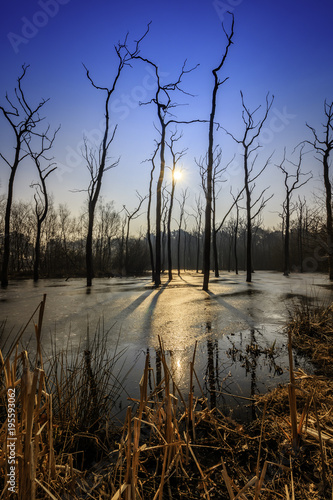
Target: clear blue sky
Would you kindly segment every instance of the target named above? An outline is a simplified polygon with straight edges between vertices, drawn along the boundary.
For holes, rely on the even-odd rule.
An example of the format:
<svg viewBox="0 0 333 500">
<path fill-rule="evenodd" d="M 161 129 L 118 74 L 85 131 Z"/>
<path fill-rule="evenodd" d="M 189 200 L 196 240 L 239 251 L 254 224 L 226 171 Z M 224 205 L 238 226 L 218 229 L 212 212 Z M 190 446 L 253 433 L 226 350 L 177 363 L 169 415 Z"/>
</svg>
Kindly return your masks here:
<svg viewBox="0 0 333 500">
<path fill-rule="evenodd" d="M 11 96 L 23 63 L 31 65 L 23 83 L 28 100 L 36 104 L 42 97 L 51 99 L 43 111 L 52 129 L 62 124 L 53 151 L 59 172 L 48 179 L 56 203 L 65 202 L 75 213 L 84 204 L 85 194 L 74 194 L 70 190 L 87 188 L 88 176 L 80 151 L 83 133 L 98 136 L 103 117 L 103 95 L 91 87 L 81 63 L 88 67 L 97 84 L 107 87 L 113 79 L 117 62 L 113 46 L 129 32 L 129 41 L 140 37 L 145 30 L 148 22 L 152 21 L 150 32 L 141 46 L 141 54 L 155 62 L 164 74 L 165 82 L 176 79 L 185 58 L 189 67 L 201 64 L 194 72 L 184 77 L 183 89 L 197 96 L 177 95 L 176 101 L 187 105 L 176 109 L 178 119 L 209 118 L 213 81 L 211 70 L 219 62 L 225 46 L 225 37 L 221 28 L 223 17 L 227 28 L 229 19 L 224 12 L 225 6 L 235 14 L 234 42 L 221 76 L 230 78 L 219 90 L 216 119 L 236 136 L 242 133 L 240 90 L 244 93 L 246 103 L 252 110 L 264 102 L 267 91 L 276 96 L 264 135 L 264 144 L 258 160 L 258 166 L 274 150 L 273 162 L 256 188 L 271 186 L 269 193 L 275 193 L 266 210 L 265 224 L 274 222 L 269 213 L 280 211 L 283 189 L 283 177 L 274 165 L 281 160 L 284 145 L 289 153 L 302 140 L 310 137 L 305 121 L 319 129 L 323 118 L 323 101 L 333 99 L 332 29 L 333 7 L 331 0 L 305 1 L 226 0 L 213 2 L 172 0 L 168 2 L 139 1 L 115 2 L 108 0 L 14 0 L 4 4 L 0 21 L 1 67 L 0 100 L 3 104 L 6 91 Z M 151 155 L 157 134 L 152 122 L 157 123 L 155 106 L 139 106 L 138 100 L 148 100 L 153 96 L 154 81 L 146 65 L 137 63 L 123 72 L 111 104 L 112 123 L 119 126 L 110 154 L 115 158 L 121 156 L 119 166 L 105 174 L 102 193 L 106 200 L 114 200 L 118 209 L 125 203 L 130 209 L 135 207 L 135 189 L 144 195 L 148 192 L 149 165 L 141 162 Z M 200 191 L 200 181 L 194 157 L 198 158 L 206 153 L 208 144 L 208 124 L 182 126 L 184 133 L 181 146 L 190 148 L 182 162 L 186 174 L 178 188 L 188 186 L 193 194 Z M 38 178 L 32 166 L 21 164 L 14 191 L 15 199 L 33 197 L 29 184 Z M 237 149 L 220 130 L 215 135 L 215 142 L 223 148 L 225 161 L 229 161 Z M 0 118 L 0 149 L 10 157 L 12 140 L 4 119 Z M 316 178 L 321 174 L 319 165 L 309 153 L 304 163 L 304 170 L 312 169 Z M 2 161 L 0 167 L 1 192 L 6 193 L 9 169 Z M 225 184 L 219 203 L 221 215 L 229 203 L 229 188 Z M 235 189 L 242 184 L 242 170 L 235 168 L 230 180 Z M 310 190 L 320 187 L 320 182 L 313 180 Z"/>
</svg>

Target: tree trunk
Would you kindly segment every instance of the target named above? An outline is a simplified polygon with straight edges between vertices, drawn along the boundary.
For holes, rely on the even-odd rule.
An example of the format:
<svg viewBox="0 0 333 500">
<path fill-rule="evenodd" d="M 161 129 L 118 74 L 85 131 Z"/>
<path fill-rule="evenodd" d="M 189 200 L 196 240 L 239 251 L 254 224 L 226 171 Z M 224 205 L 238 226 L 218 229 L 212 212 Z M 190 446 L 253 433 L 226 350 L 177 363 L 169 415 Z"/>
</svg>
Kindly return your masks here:
<svg viewBox="0 0 333 500">
<path fill-rule="evenodd" d="M 155 272 L 154 261 L 153 246 L 151 240 L 151 232 L 150 215 L 152 196 L 152 190 L 153 174 L 155 167 L 154 162 L 151 171 L 149 187 L 149 195 L 148 199 L 147 216 L 147 239 L 149 248 L 152 276 L 152 281 L 156 280 L 155 279 Z"/>
<path fill-rule="evenodd" d="M 172 264 L 171 243 L 171 223 L 172 217 L 173 203 L 175 187 L 175 182 L 173 178 L 172 181 L 172 186 L 171 193 L 169 210 L 168 214 L 167 229 L 167 242 L 168 264 L 168 278 L 170 282 L 173 278 L 172 273 Z"/>
<path fill-rule="evenodd" d="M 235 273 L 238 274 L 238 266 L 237 247 L 238 228 L 239 220 L 239 209 L 237 205 L 236 210 L 236 220 L 234 234 L 234 249 L 235 267 Z"/>
<path fill-rule="evenodd" d="M 324 174 L 324 181 L 326 193 L 326 212 L 327 216 L 326 220 L 327 230 L 327 239 L 328 257 L 329 279 L 333 282 L 333 233 L 332 210 L 332 199 L 331 184 L 329 176 L 329 162 L 328 164 L 329 156 L 329 152 L 330 151 L 326 150 L 323 160 Z"/>
<path fill-rule="evenodd" d="M 92 250 L 93 236 L 93 230 L 94 212 L 94 208 L 91 202 L 89 204 L 89 212 L 88 229 L 86 241 L 86 267 L 87 287 L 92 286 L 93 272 L 93 254 Z"/>
<path fill-rule="evenodd" d="M 177 266 L 178 276 L 180 276 L 180 252 L 181 234 L 181 226 L 179 226 L 178 235 L 177 255 Z"/>
<path fill-rule="evenodd" d="M 213 246 L 214 265 L 215 277 L 218 278 L 219 276 L 219 265 L 218 258 L 217 239 L 217 231 L 214 230 L 215 223 L 213 222 L 212 240 Z M 213 216 L 215 220 L 215 212 Z"/>
<path fill-rule="evenodd" d="M 37 222 L 37 230 L 35 246 L 35 256 L 33 274 L 33 279 L 36 283 L 39 279 L 39 272 L 40 252 L 40 247 L 41 227 L 41 221 L 40 218 Z"/>
<path fill-rule="evenodd" d="M 200 247 L 200 238 L 201 236 L 198 230 L 197 239 L 197 244 L 196 261 L 196 272 L 199 273 L 199 265 Z"/>
<path fill-rule="evenodd" d="M 16 172 L 19 162 L 19 155 L 20 147 L 18 144 L 16 147 L 15 158 L 13 166 L 10 174 L 8 186 L 8 194 L 6 207 L 5 218 L 4 244 L 3 261 L 2 267 L 1 286 L 6 288 L 8 285 L 8 272 L 10 253 L 10 223 L 11 211 L 13 195 L 13 188 L 14 180 Z"/>
<path fill-rule="evenodd" d="M 211 228 L 212 206 L 212 181 L 213 159 L 213 133 L 214 121 L 216 106 L 216 98 L 218 87 L 218 82 L 216 74 L 215 76 L 215 82 L 212 99 L 212 108 L 210 116 L 209 131 L 208 161 L 207 170 L 206 197 L 205 222 L 203 257 L 203 272 L 204 276 L 203 283 L 203 290 L 208 291 L 209 284 L 210 264 L 211 238 Z"/>
<path fill-rule="evenodd" d="M 251 283 L 252 259 L 252 234 L 251 211 L 251 194 L 249 185 L 248 172 L 248 150 L 245 146 L 244 155 L 244 165 L 245 183 L 246 201 L 247 223 L 247 233 L 246 256 L 246 281 Z"/>
<path fill-rule="evenodd" d="M 284 252 L 284 276 L 288 276 L 290 272 L 289 254 L 290 240 L 290 197 L 289 193 L 287 193 L 286 204 L 286 212 L 285 231 Z"/>
<path fill-rule="evenodd" d="M 155 282 L 155 287 L 160 286 L 161 282 L 161 276 L 160 278 L 161 270 L 161 217 L 162 195 L 162 185 L 164 177 L 165 161 L 165 137 L 166 127 L 163 121 L 160 119 L 162 128 L 161 133 L 160 168 L 160 172 L 157 185 L 156 200 L 156 236 L 155 247 L 156 259 Z"/>
</svg>

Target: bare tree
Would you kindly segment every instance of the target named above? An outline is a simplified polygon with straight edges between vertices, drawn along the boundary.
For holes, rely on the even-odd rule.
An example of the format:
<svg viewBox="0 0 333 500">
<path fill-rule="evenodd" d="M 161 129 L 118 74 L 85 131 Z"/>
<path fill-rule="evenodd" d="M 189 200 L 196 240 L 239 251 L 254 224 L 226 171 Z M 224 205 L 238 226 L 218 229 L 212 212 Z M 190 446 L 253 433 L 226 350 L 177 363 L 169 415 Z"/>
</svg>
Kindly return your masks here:
<svg viewBox="0 0 333 500">
<path fill-rule="evenodd" d="M 143 105 L 154 103 L 156 107 L 159 125 L 160 141 L 160 166 L 159 175 L 157 183 L 156 196 L 156 224 L 155 247 L 155 287 L 161 284 L 161 222 L 162 196 L 162 188 L 165 170 L 165 160 L 166 132 L 169 125 L 174 124 L 188 124 L 200 122 L 205 122 L 205 120 L 196 119 L 187 121 L 181 121 L 173 118 L 172 110 L 180 105 L 172 101 L 171 96 L 173 92 L 177 91 L 188 96 L 194 96 L 183 90 L 181 86 L 183 77 L 196 69 L 198 65 L 186 70 L 186 59 L 183 65 L 177 79 L 172 82 L 164 84 L 162 82 L 163 78 L 160 75 L 159 67 L 149 59 L 138 54 L 133 57 L 151 65 L 155 73 L 157 88 L 154 96 L 150 101 L 139 103 Z"/>
<path fill-rule="evenodd" d="M 152 281 L 155 281 L 155 271 L 154 258 L 153 247 L 151 239 L 151 211 L 152 195 L 153 177 L 156 165 L 155 164 L 155 159 L 159 149 L 160 144 L 156 142 L 155 150 L 152 156 L 149 161 L 150 161 L 152 165 L 150 173 L 150 177 L 148 197 L 147 218 L 147 238 L 150 255 L 151 268 L 152 274 Z"/>
<path fill-rule="evenodd" d="M 30 146 L 30 139 L 27 142 L 29 153 L 37 168 L 40 182 L 32 183 L 30 187 L 35 187 L 36 191 L 34 195 L 35 205 L 35 212 L 37 223 L 37 228 L 35 244 L 35 252 L 33 276 L 34 281 L 37 282 L 39 278 L 40 248 L 41 233 L 42 225 L 47 216 L 49 203 L 48 198 L 48 194 L 46 186 L 46 178 L 57 168 L 54 162 L 52 162 L 53 159 L 46 156 L 47 152 L 52 148 L 55 137 L 60 127 L 53 134 L 52 138 L 48 138 L 49 127 L 46 132 L 46 133 L 41 136 L 41 147 L 38 153 L 33 152 Z M 44 169 L 41 165 L 42 161 L 51 162 Z"/>
<path fill-rule="evenodd" d="M 263 196 L 266 189 L 262 190 L 260 195 L 253 203 L 251 198 L 255 185 L 255 181 L 261 174 L 269 164 L 272 154 L 266 161 L 264 165 L 257 174 L 251 177 L 258 155 L 257 153 L 251 162 L 250 157 L 260 148 L 260 144 L 254 144 L 259 137 L 263 126 L 267 118 L 274 99 L 273 95 L 269 100 L 269 94 L 266 95 L 266 108 L 263 117 L 256 122 L 254 120 L 254 116 L 261 106 L 258 106 L 254 111 L 250 111 L 245 104 L 242 91 L 241 90 L 242 112 L 242 117 L 245 127 L 244 133 L 241 139 L 238 139 L 228 131 L 226 131 L 237 143 L 242 145 L 243 149 L 244 183 L 244 187 L 246 195 L 247 238 L 246 253 L 246 281 L 251 283 L 252 265 L 252 221 L 264 207 L 268 200 L 264 200 Z M 259 208 L 255 214 L 252 214 L 252 209 L 260 202 Z"/>
<path fill-rule="evenodd" d="M 167 231 L 168 240 L 167 238 L 168 260 L 168 278 L 171 282 L 172 278 L 172 266 L 171 243 L 171 226 L 173 205 L 175 189 L 177 180 L 176 175 L 176 168 L 178 163 L 180 159 L 184 156 L 187 149 L 184 149 L 178 152 L 174 151 L 174 146 L 177 141 L 181 139 L 182 134 L 178 135 L 176 130 L 175 132 L 171 134 L 169 148 L 171 153 L 172 159 L 172 168 L 171 166 L 172 179 L 169 208 L 168 212 Z"/>
<path fill-rule="evenodd" d="M 199 271 L 199 267 L 200 247 L 201 237 L 202 223 L 203 205 L 202 205 L 200 196 L 195 198 L 196 207 L 195 208 L 195 214 L 193 214 L 194 217 L 196 222 L 196 226 L 195 231 L 197 243 L 196 248 L 196 270 L 197 274 Z"/>
<path fill-rule="evenodd" d="M 325 121 L 323 125 L 323 138 L 319 139 L 316 130 L 307 123 L 307 127 L 312 131 L 313 137 L 313 141 L 304 141 L 312 145 L 316 152 L 319 156 L 318 160 L 322 163 L 323 167 L 324 183 L 326 195 L 326 220 L 327 242 L 328 261 L 329 273 L 329 279 L 333 282 L 333 228 L 332 205 L 332 189 L 330 177 L 330 157 L 333 146 L 333 101 L 329 104 L 325 99 L 324 106 Z"/>
<path fill-rule="evenodd" d="M 92 250 L 94 218 L 95 209 L 101 189 L 103 175 L 108 170 L 118 165 L 119 159 L 110 165 L 108 162 L 108 154 L 110 146 L 114 139 L 117 128 L 117 124 L 111 132 L 111 129 L 109 106 L 111 97 L 114 92 L 120 76 L 123 70 L 126 66 L 130 66 L 130 61 L 139 55 L 139 45 L 148 32 L 149 26 L 143 36 L 135 42 L 135 47 L 133 52 L 129 51 L 127 43 L 127 34 L 123 43 L 119 43 L 114 47 L 118 58 L 118 65 L 115 76 L 110 87 L 103 87 L 96 84 L 92 78 L 88 69 L 84 66 L 87 78 L 95 89 L 104 92 L 106 96 L 104 105 L 105 119 L 104 131 L 102 140 L 98 148 L 88 146 L 87 140 L 84 141 L 84 150 L 83 154 L 90 174 L 90 183 L 88 189 L 88 228 L 86 242 L 86 262 L 87 286 L 91 286 L 93 277 L 93 254 Z"/>
<path fill-rule="evenodd" d="M 238 202 L 240 198 L 239 194 L 235 199 L 235 196 L 231 193 L 234 200 L 234 205 L 236 208 L 236 216 L 234 226 L 234 251 L 235 269 L 235 273 L 238 274 L 238 259 L 237 246 L 238 238 L 239 218 L 239 206 Z"/>
<path fill-rule="evenodd" d="M 165 269 L 165 264 L 166 260 L 165 258 L 166 248 L 165 241 L 167 234 L 167 228 L 168 210 L 169 196 L 168 187 L 165 183 L 162 187 L 162 195 L 161 218 L 161 224 L 162 228 L 161 235 L 161 250 L 162 248 L 161 257 L 161 272 L 164 273 Z"/>
<path fill-rule="evenodd" d="M 13 199 L 13 190 L 15 175 L 20 164 L 30 153 L 23 149 L 23 144 L 34 137 L 40 135 L 36 128 L 42 120 L 39 113 L 41 109 L 49 99 L 42 99 L 37 105 L 33 106 L 29 104 L 22 86 L 22 82 L 29 67 L 25 63 L 22 67 L 22 72 L 18 79 L 18 85 L 15 89 L 15 103 L 6 92 L 7 109 L 0 104 L 0 110 L 14 133 L 15 140 L 14 151 L 14 157 L 9 159 L 0 153 L 1 158 L 10 167 L 10 173 L 8 185 L 8 191 L 5 216 L 4 241 L 4 248 L 1 279 L 1 287 L 7 287 L 8 283 L 8 271 L 10 252 L 10 226 L 11 210 Z"/>
<path fill-rule="evenodd" d="M 96 250 L 95 254 L 96 262 L 100 270 L 101 271 L 111 274 L 112 238 L 115 238 L 119 231 L 120 223 L 120 218 L 119 213 L 115 210 L 113 201 L 104 203 L 102 198 L 101 198 L 97 207 L 95 226 L 96 225 L 95 237 L 96 241 Z"/>
<path fill-rule="evenodd" d="M 183 189 L 181 195 L 181 200 L 177 200 L 179 204 L 180 212 L 179 216 L 178 229 L 178 234 L 177 255 L 177 260 L 178 274 L 180 277 L 180 253 L 181 233 L 181 229 L 183 221 L 185 214 L 185 204 L 188 197 L 188 192 L 187 187 L 184 191 Z"/>
<path fill-rule="evenodd" d="M 86 240 L 86 267 L 87 287 L 91 286 L 94 275 L 93 266 L 93 238 L 95 211 L 102 184 L 102 178 L 104 173 L 112 168 L 116 167 L 119 163 L 119 159 L 110 164 L 107 164 L 108 160 L 106 154 L 109 147 L 114 138 L 117 127 L 115 126 L 110 139 L 109 136 L 107 142 L 104 147 L 104 140 L 97 150 L 94 146 L 89 145 L 88 141 L 84 137 L 84 147 L 83 154 L 90 177 L 90 180 L 87 192 L 88 192 L 88 224 Z M 108 137 L 108 132 L 106 129 L 105 131 Z"/>
<path fill-rule="evenodd" d="M 225 214 L 220 224 L 216 224 L 215 219 L 214 217 L 213 222 L 213 232 L 214 254 L 214 259 L 215 277 L 219 277 L 218 255 L 217 246 L 217 235 L 221 230 L 227 218 L 236 204 L 237 207 L 237 204 L 241 197 L 244 190 L 244 188 L 238 193 L 237 197 L 232 196 L 234 200 Z M 231 195 L 232 193 L 230 189 Z"/>
<path fill-rule="evenodd" d="M 138 206 L 131 212 L 127 209 L 125 205 L 123 205 L 124 210 L 126 214 L 126 228 L 125 249 L 125 274 L 127 274 L 128 268 L 128 246 L 130 230 L 130 225 L 131 221 L 135 220 L 142 215 L 139 212 L 143 203 L 148 197 L 148 195 L 144 197 L 141 196 L 137 190 L 136 192 L 139 202 Z"/>
<path fill-rule="evenodd" d="M 234 34 L 234 18 L 233 14 L 230 14 L 232 18 L 230 32 L 227 33 L 222 23 L 222 27 L 227 39 L 226 49 L 218 66 L 212 70 L 214 81 L 214 85 L 212 95 L 212 102 L 209 123 L 209 130 L 208 157 L 205 195 L 206 197 L 205 219 L 204 240 L 203 271 L 204 275 L 203 282 L 203 290 L 208 291 L 209 282 L 210 264 L 211 241 L 212 207 L 212 181 L 214 158 L 214 126 L 216 109 L 217 93 L 219 88 L 228 78 L 221 81 L 218 75 L 224 64 L 228 54 L 229 49 L 232 43 L 232 39 Z"/>
<path fill-rule="evenodd" d="M 297 164 L 289 160 L 286 160 L 286 149 L 284 149 L 284 155 L 280 164 L 276 165 L 282 172 L 284 175 L 285 193 L 286 193 L 283 205 L 284 219 L 285 226 L 284 237 L 284 276 L 288 276 L 290 272 L 290 217 L 292 212 L 291 199 L 293 191 L 300 188 L 308 182 L 312 178 L 312 174 L 310 173 L 305 174 L 301 173 L 301 166 L 303 154 L 303 146 L 299 152 L 299 158 Z M 292 166 L 296 167 L 295 175 L 290 173 L 285 166 L 286 161 Z M 307 179 L 301 182 L 301 175 L 308 175 Z"/>
<path fill-rule="evenodd" d="M 303 267 L 303 246 L 304 234 L 306 231 L 304 227 L 304 218 L 306 222 L 307 216 L 307 211 L 308 209 L 306 205 L 306 200 L 304 199 L 302 200 L 298 195 L 298 200 L 296 204 L 297 218 L 297 226 L 298 242 L 299 264 L 299 270 L 302 274 L 304 270 Z"/>
</svg>

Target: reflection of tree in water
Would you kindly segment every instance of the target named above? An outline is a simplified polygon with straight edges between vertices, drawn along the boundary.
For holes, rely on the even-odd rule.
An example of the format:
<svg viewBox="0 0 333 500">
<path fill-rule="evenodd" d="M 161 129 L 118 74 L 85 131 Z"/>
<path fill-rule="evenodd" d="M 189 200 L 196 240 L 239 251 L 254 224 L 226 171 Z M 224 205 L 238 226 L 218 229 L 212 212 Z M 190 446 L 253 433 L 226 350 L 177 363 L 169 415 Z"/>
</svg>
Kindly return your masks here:
<svg viewBox="0 0 333 500">
<path fill-rule="evenodd" d="M 219 356 L 218 343 L 217 339 L 213 339 L 209 336 L 207 339 L 207 358 L 206 381 L 206 385 L 209 396 L 209 400 L 210 408 L 216 407 L 217 399 L 217 393 L 219 386 Z M 211 323 L 207 320 L 206 325 L 207 331 L 210 332 L 211 330 Z"/>
<path fill-rule="evenodd" d="M 257 366 L 257 361 L 254 350 L 252 348 L 250 351 L 250 360 L 251 358 L 250 367 L 251 378 L 250 393 L 250 397 L 253 398 L 255 394 L 257 386 L 257 376 L 256 372 Z M 255 331 L 253 327 L 250 331 L 250 346 L 255 346 L 256 344 Z M 253 419 L 256 419 L 255 403 L 254 399 L 251 400 L 251 414 Z"/>
<path fill-rule="evenodd" d="M 275 358 L 279 355 L 274 343 L 270 348 L 262 348 L 258 343 L 258 335 L 262 333 L 253 327 L 249 329 L 245 337 L 243 332 L 239 332 L 237 346 L 229 336 L 223 337 L 232 343 L 232 348 L 220 352 L 221 346 L 218 341 L 212 333 L 212 327 L 210 321 L 206 321 L 206 330 L 208 334 L 206 342 L 207 354 L 207 361 L 205 373 L 204 393 L 210 408 L 217 408 L 228 414 L 235 411 L 241 419 L 253 419 L 257 416 L 254 396 L 260 392 L 260 387 L 264 382 L 260 380 L 258 370 L 262 370 L 263 366 L 276 375 L 280 375 L 284 372 L 276 362 Z M 240 386 L 236 381 L 240 379 Z"/>
</svg>

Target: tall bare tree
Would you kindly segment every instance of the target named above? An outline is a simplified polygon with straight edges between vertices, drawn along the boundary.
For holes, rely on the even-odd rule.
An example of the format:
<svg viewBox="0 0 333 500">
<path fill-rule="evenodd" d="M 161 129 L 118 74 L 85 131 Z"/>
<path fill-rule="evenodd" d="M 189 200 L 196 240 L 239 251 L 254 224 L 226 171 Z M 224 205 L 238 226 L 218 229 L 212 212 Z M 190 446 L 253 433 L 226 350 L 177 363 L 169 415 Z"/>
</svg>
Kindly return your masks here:
<svg viewBox="0 0 333 500">
<path fill-rule="evenodd" d="M 166 241 L 167 231 L 168 210 L 169 196 L 168 185 L 165 183 L 162 187 L 162 194 L 161 217 L 161 228 L 162 226 L 161 235 L 161 272 L 164 273 L 165 269 L 165 264 L 166 260 L 165 258 L 166 250 L 165 239 Z"/>
<path fill-rule="evenodd" d="M 35 187 L 36 191 L 34 195 L 35 205 L 35 211 L 37 226 L 35 245 L 35 253 L 33 275 L 34 282 L 38 282 L 39 276 L 40 250 L 41 233 L 42 225 L 46 218 L 48 211 L 49 202 L 46 184 L 46 178 L 57 168 L 54 161 L 52 162 L 53 158 L 49 158 L 46 154 L 52 148 L 55 137 L 60 127 L 55 132 L 51 138 L 48 138 L 49 127 L 46 132 L 47 133 L 41 135 L 41 145 L 39 153 L 32 151 L 29 139 L 27 142 L 29 153 L 37 168 L 40 182 L 32 183 L 30 187 Z M 48 162 L 47 167 L 42 167 L 41 163 L 45 161 Z"/>
<path fill-rule="evenodd" d="M 187 187 L 184 191 L 183 189 L 181 195 L 181 200 L 178 200 L 180 212 L 179 212 L 178 233 L 177 254 L 177 260 L 178 276 L 180 276 L 180 253 L 181 235 L 181 231 L 182 225 L 185 215 L 185 204 L 188 197 L 188 190 Z"/>
<path fill-rule="evenodd" d="M 156 79 L 156 91 L 154 96 L 149 102 L 140 102 L 141 106 L 153 103 L 156 105 L 157 114 L 159 125 L 160 141 L 160 167 L 156 192 L 156 224 L 155 247 L 155 286 L 161 285 L 161 234 L 162 187 L 165 171 L 165 160 L 166 134 L 168 126 L 172 124 L 189 124 L 199 122 L 205 122 L 205 120 L 196 119 L 187 121 L 176 120 L 173 116 L 172 110 L 180 105 L 172 101 L 172 94 L 177 91 L 188 96 L 194 96 L 186 91 L 181 87 L 183 77 L 196 69 L 198 65 L 186 70 L 186 59 L 179 73 L 179 77 L 172 82 L 163 84 L 163 77 L 161 77 L 158 65 L 149 59 L 138 54 L 133 57 L 150 65 L 154 71 Z"/>
<path fill-rule="evenodd" d="M 212 100 L 209 124 L 208 158 L 205 195 L 206 199 L 205 218 L 204 240 L 203 263 L 203 271 L 204 275 L 203 282 L 203 290 L 208 291 L 209 283 L 210 263 L 211 241 L 212 209 L 212 181 L 214 158 L 214 127 L 218 89 L 228 78 L 221 81 L 218 75 L 224 64 L 228 54 L 229 49 L 232 43 L 232 39 L 234 34 L 234 17 L 231 13 L 231 27 L 229 33 L 227 33 L 222 23 L 222 27 L 227 39 L 227 44 L 224 53 L 218 66 L 212 70 L 214 81 L 214 85 L 212 95 Z"/>
<path fill-rule="evenodd" d="M 0 104 L 0 109 L 9 126 L 14 133 L 15 141 L 13 151 L 14 151 L 13 158 L 10 159 L 0 152 L 0 156 L 10 169 L 10 173 L 8 185 L 8 191 L 5 216 L 4 241 L 4 248 L 1 279 L 1 287 L 7 287 L 8 283 L 8 271 L 10 252 L 10 224 L 14 182 L 18 167 L 29 154 L 23 147 L 24 143 L 39 135 L 38 130 L 38 126 L 42 120 L 39 113 L 41 109 L 49 99 L 43 99 L 36 105 L 31 105 L 28 101 L 22 86 L 22 82 L 29 66 L 24 64 L 22 67 L 22 72 L 18 79 L 18 84 L 15 90 L 15 100 L 11 99 L 6 92 L 7 109 Z"/>
<path fill-rule="evenodd" d="M 172 159 L 172 165 L 171 170 L 172 176 L 169 208 L 168 212 L 167 231 L 167 237 L 168 271 L 168 278 L 171 282 L 172 278 L 172 264 L 171 241 L 171 226 L 173 206 L 174 196 L 176 184 L 177 183 L 176 172 L 177 165 L 180 159 L 185 155 L 186 149 L 179 151 L 180 152 L 175 151 L 175 143 L 182 138 L 182 134 L 178 135 L 176 130 L 170 137 L 170 142 L 168 145 L 171 153 Z"/>
<path fill-rule="evenodd" d="M 301 147 L 297 164 L 291 161 L 286 159 L 286 149 L 284 149 L 284 155 L 281 163 L 276 166 L 284 173 L 285 195 L 285 199 L 283 204 L 284 222 L 285 229 L 284 232 L 284 276 L 288 276 L 290 272 L 290 218 L 292 211 L 291 203 L 292 193 L 306 184 L 312 177 L 312 173 L 303 174 L 301 171 L 301 166 L 303 154 L 303 147 Z M 285 166 L 286 162 L 297 168 L 294 174 L 290 173 Z M 308 177 L 301 183 L 301 176 L 307 175 Z"/>
<path fill-rule="evenodd" d="M 151 211 L 152 197 L 153 177 L 156 166 L 155 161 L 156 156 L 159 150 L 160 144 L 156 142 L 156 146 L 154 152 L 152 156 L 149 160 L 144 161 L 150 161 L 152 165 L 150 172 L 150 178 L 148 196 L 147 219 L 147 238 L 150 256 L 151 267 L 152 275 L 152 281 L 155 281 L 155 274 L 154 255 L 152 242 L 151 237 Z"/>
<path fill-rule="evenodd" d="M 234 225 L 234 252 L 235 268 L 235 272 L 238 276 L 238 256 L 237 247 L 238 239 L 239 219 L 239 205 L 238 201 L 240 200 L 240 196 L 239 194 L 236 198 L 231 192 L 234 201 L 234 205 L 236 208 L 236 215 Z"/>
<path fill-rule="evenodd" d="M 96 84 L 92 78 L 88 69 L 84 66 L 86 73 L 88 79 L 94 88 L 105 93 L 105 101 L 104 105 L 105 121 L 103 136 L 102 140 L 98 148 L 88 145 L 88 141 L 85 140 L 83 153 L 90 175 L 90 183 L 88 189 L 88 226 L 86 242 L 86 264 L 87 286 L 91 286 L 93 277 L 93 254 L 92 250 L 94 219 L 95 209 L 101 189 L 103 175 L 108 170 L 118 165 L 118 160 L 109 165 L 108 153 L 110 146 L 114 139 L 117 128 L 116 124 L 111 132 L 110 114 L 109 107 L 111 97 L 115 90 L 120 76 L 123 70 L 126 66 L 130 66 L 130 61 L 134 58 L 138 56 L 140 51 L 139 47 L 141 42 L 148 32 L 149 26 L 143 36 L 135 42 L 135 47 L 133 52 L 129 51 L 127 40 L 128 35 L 126 35 L 124 42 L 114 46 L 118 60 L 118 65 L 115 76 L 112 83 L 109 87 L 103 87 Z"/>
<path fill-rule="evenodd" d="M 200 248 L 201 236 L 202 224 L 203 204 L 202 206 L 200 195 L 197 197 L 195 197 L 195 212 L 193 215 L 195 219 L 196 223 L 195 231 L 196 237 L 196 271 L 198 274 L 199 270 L 199 266 Z"/>
<path fill-rule="evenodd" d="M 269 111 L 273 103 L 274 95 L 269 98 L 269 94 L 266 95 L 266 107 L 262 118 L 255 122 L 255 115 L 261 106 L 258 106 L 254 111 L 250 111 L 245 104 L 242 91 L 241 90 L 242 114 L 243 122 L 245 126 L 243 136 L 239 140 L 235 136 L 228 131 L 226 131 L 237 143 L 242 145 L 243 151 L 244 181 L 244 185 L 246 200 L 247 234 L 246 255 L 246 281 L 251 283 L 252 267 L 252 221 L 261 211 L 268 200 L 264 200 L 263 196 L 266 189 L 263 190 L 258 198 L 253 203 L 252 195 L 255 185 L 255 180 L 259 177 L 269 164 L 272 154 L 266 161 L 258 173 L 252 176 L 253 171 L 258 155 L 257 151 L 261 144 L 256 143 L 260 135 L 263 126 L 268 116 Z M 254 215 L 252 210 L 259 202 L 259 208 Z M 256 151 L 253 161 L 251 158 Z"/>
<path fill-rule="evenodd" d="M 330 168 L 331 164 L 330 157 L 333 146 L 333 101 L 329 104 L 325 99 L 324 106 L 325 121 L 323 125 L 323 137 L 320 139 L 315 129 L 307 124 L 307 127 L 312 131 L 313 137 L 313 141 L 305 141 L 312 145 L 316 152 L 319 156 L 319 160 L 323 166 L 324 183 L 326 195 L 326 220 L 327 242 L 328 261 L 329 273 L 329 279 L 333 282 L 333 228 L 332 205 L 332 189 L 330 177 Z"/>
</svg>

